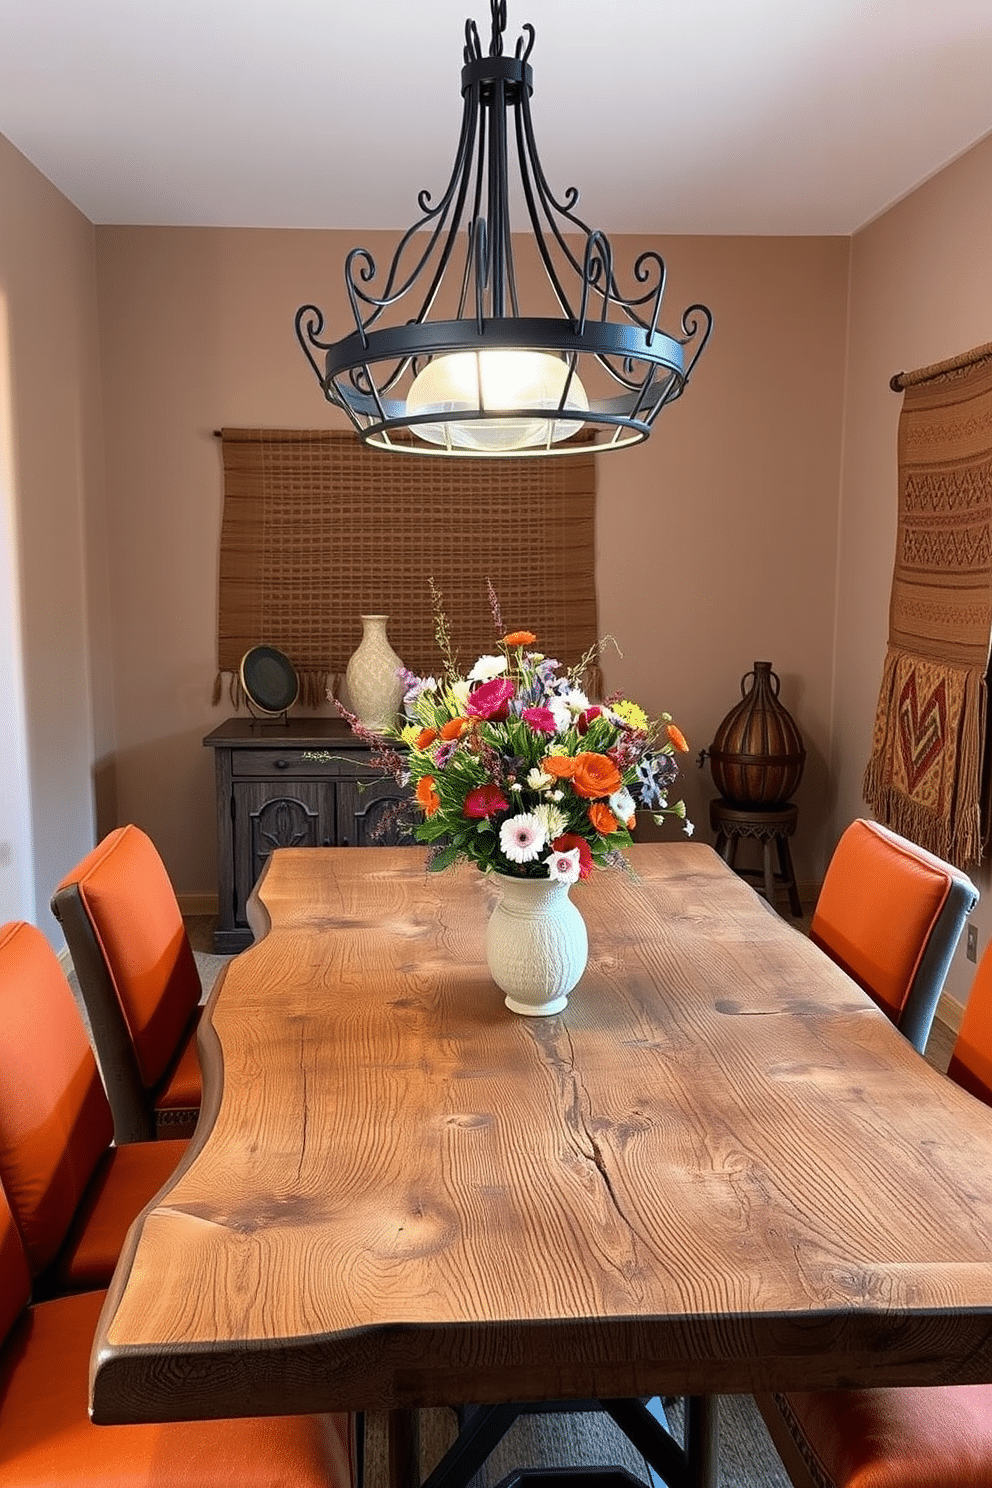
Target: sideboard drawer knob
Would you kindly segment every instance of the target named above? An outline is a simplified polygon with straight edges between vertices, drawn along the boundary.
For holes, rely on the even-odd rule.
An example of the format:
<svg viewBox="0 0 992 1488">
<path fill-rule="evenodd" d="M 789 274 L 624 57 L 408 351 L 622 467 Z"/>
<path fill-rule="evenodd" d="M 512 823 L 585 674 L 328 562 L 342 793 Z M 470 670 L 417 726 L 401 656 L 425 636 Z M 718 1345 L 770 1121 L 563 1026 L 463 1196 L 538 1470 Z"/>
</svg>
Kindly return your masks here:
<svg viewBox="0 0 992 1488">
<path fill-rule="evenodd" d="M 282 758 L 275 760 L 275 768 L 279 770 L 284 770 L 290 767 L 290 761 Z"/>
</svg>

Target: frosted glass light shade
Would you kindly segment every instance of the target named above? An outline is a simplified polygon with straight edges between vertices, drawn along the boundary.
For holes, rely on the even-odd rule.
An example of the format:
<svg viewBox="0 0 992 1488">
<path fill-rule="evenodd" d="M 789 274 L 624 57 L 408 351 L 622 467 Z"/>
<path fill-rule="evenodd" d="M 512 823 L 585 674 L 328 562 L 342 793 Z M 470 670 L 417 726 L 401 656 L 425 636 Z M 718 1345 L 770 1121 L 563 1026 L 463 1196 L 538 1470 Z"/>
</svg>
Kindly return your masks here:
<svg viewBox="0 0 992 1488">
<path fill-rule="evenodd" d="M 449 414 L 474 410 L 557 409 L 568 377 L 568 364 L 552 354 L 530 350 L 495 349 L 479 352 L 460 352 L 437 356 L 414 378 L 407 399 L 407 414 Z M 414 426 L 412 431 L 427 442 L 456 446 L 486 452 L 528 448 L 548 443 L 549 420 L 527 416 L 521 417 L 424 423 Z M 577 376 L 572 375 L 564 407 L 582 413 L 588 412 L 588 398 Z M 578 431 L 582 423 L 558 419 L 551 424 L 551 442 L 557 442 Z"/>
</svg>

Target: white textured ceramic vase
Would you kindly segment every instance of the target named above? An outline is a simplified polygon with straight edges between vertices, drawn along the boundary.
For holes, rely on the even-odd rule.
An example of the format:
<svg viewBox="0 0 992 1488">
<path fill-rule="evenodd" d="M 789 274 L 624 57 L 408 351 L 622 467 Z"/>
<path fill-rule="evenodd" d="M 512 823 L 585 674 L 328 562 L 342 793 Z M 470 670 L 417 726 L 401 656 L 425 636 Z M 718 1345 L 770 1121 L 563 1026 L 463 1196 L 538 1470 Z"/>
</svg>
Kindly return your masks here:
<svg viewBox="0 0 992 1488">
<path fill-rule="evenodd" d="M 531 879 L 494 875 L 501 895 L 487 925 L 486 942 L 487 963 L 494 981 L 504 993 L 505 1005 L 516 1013 L 528 1016 L 553 1015 L 565 1009 L 569 994 L 582 976 L 588 957 L 588 939 L 584 919 L 569 897 L 569 884 L 544 878 Z"/>
<path fill-rule="evenodd" d="M 404 693 L 404 685 L 398 673 L 404 664 L 389 644 L 386 629 L 388 615 L 362 615 L 363 634 L 361 642 L 348 661 L 345 675 L 351 709 L 366 727 L 379 732 L 395 725 Z"/>
</svg>

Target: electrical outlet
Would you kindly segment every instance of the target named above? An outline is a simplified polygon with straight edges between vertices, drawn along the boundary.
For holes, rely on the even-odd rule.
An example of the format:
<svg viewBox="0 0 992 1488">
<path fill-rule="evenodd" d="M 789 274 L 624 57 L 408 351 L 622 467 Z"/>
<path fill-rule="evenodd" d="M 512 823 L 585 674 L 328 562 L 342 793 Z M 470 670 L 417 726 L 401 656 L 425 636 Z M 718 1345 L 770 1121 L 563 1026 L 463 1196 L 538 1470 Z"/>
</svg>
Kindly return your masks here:
<svg viewBox="0 0 992 1488">
<path fill-rule="evenodd" d="M 978 943 L 978 933 L 977 926 L 969 923 L 967 928 L 966 955 L 968 960 L 973 963 L 977 963 Z"/>
</svg>

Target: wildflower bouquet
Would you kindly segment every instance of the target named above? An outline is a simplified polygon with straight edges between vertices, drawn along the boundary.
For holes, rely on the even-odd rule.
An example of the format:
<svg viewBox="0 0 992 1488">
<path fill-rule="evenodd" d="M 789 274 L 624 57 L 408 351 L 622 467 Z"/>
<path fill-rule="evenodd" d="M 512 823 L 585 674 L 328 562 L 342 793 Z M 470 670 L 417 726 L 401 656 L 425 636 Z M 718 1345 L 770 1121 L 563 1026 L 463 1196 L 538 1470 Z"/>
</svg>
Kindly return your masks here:
<svg viewBox="0 0 992 1488">
<path fill-rule="evenodd" d="M 419 812 L 413 835 L 433 848 L 429 866 L 438 871 L 465 857 L 484 870 L 506 875 L 574 882 L 589 875 L 595 865 L 624 865 L 622 849 L 631 843 L 636 808 L 650 809 L 659 823 L 665 815 L 682 818 L 687 835 L 693 832 L 682 801 L 669 805 L 668 794 L 679 772 L 674 754 L 689 747 L 668 713 L 652 722 L 638 705 L 617 695 L 600 704 L 590 702 L 578 682 L 592 654 L 570 673 L 536 649 L 537 637 L 527 630 L 503 634 L 497 654 L 481 656 L 463 678 L 451 665 L 443 682 L 404 671 L 406 723 L 382 737 L 400 740 L 407 750 L 379 748 L 376 760 L 402 783 L 412 783 Z M 449 662 L 450 652 L 442 617 L 437 634 Z"/>
</svg>

